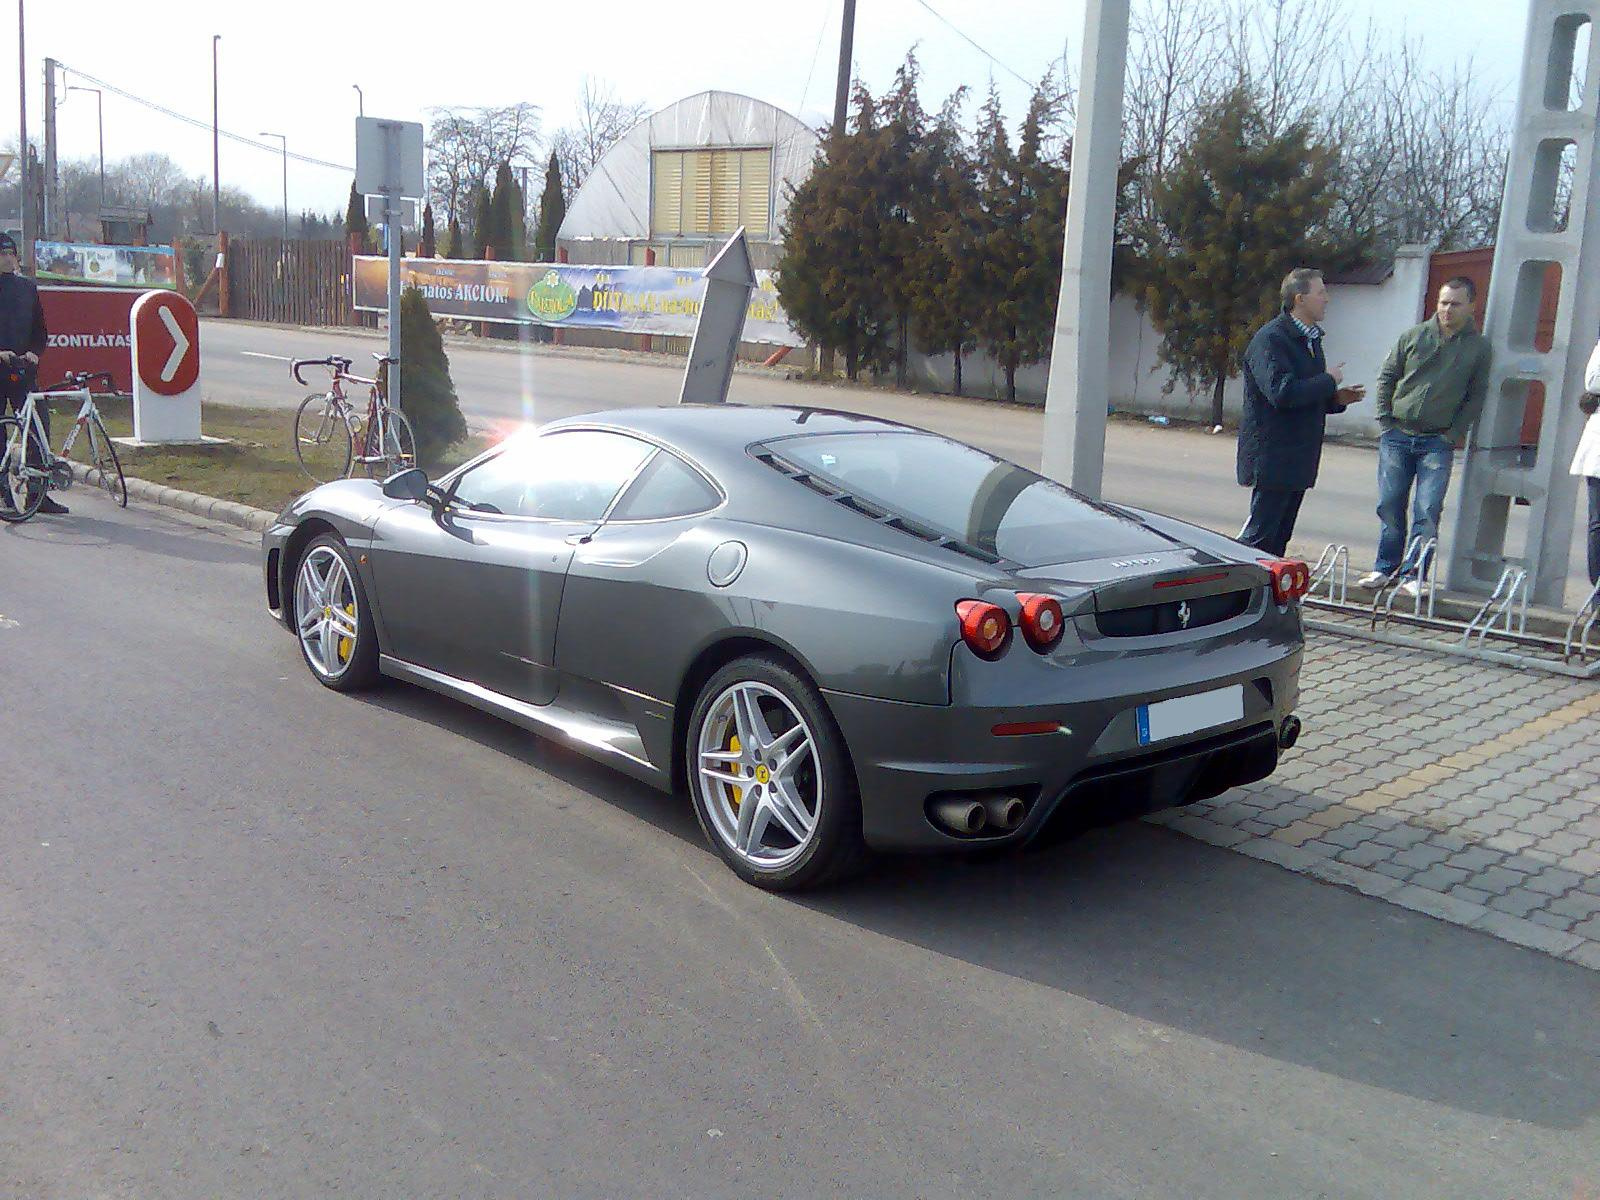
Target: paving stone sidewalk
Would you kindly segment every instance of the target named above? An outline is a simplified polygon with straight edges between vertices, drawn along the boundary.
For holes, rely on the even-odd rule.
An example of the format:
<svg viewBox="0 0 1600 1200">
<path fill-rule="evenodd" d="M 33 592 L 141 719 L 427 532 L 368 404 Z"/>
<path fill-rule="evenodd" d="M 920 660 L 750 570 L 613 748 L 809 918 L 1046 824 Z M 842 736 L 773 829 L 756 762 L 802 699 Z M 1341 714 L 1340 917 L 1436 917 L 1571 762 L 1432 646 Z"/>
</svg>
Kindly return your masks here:
<svg viewBox="0 0 1600 1200">
<path fill-rule="evenodd" d="M 1301 680 L 1302 738 L 1269 780 L 1147 819 L 1203 840 L 1600 970 L 1600 683 L 1310 631 Z"/>
</svg>

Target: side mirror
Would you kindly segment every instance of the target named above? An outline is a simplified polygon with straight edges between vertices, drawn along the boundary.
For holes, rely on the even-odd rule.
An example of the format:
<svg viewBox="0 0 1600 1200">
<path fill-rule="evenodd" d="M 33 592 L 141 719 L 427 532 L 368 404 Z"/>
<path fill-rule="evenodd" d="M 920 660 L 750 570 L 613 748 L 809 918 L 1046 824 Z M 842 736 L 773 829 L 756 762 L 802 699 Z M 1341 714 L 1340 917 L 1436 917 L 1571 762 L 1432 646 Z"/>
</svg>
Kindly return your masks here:
<svg viewBox="0 0 1600 1200">
<path fill-rule="evenodd" d="M 381 490 L 384 496 L 393 499 L 419 501 L 426 500 L 429 495 L 429 482 L 426 474 L 422 469 L 413 467 L 396 473 L 384 479 Z"/>
</svg>

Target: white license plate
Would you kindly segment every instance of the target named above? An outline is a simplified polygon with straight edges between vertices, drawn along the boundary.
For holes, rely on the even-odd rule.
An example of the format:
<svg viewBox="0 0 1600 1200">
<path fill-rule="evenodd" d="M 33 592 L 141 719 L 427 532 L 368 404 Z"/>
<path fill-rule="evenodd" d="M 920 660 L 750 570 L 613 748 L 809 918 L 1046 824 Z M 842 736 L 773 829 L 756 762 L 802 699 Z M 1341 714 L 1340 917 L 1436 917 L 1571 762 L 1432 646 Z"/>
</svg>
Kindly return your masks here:
<svg viewBox="0 0 1600 1200">
<path fill-rule="evenodd" d="M 1139 705 L 1136 712 L 1139 745 L 1147 745 L 1241 720 L 1244 716 L 1243 685 L 1236 685 L 1212 691 L 1178 697 L 1148 705 Z"/>
</svg>

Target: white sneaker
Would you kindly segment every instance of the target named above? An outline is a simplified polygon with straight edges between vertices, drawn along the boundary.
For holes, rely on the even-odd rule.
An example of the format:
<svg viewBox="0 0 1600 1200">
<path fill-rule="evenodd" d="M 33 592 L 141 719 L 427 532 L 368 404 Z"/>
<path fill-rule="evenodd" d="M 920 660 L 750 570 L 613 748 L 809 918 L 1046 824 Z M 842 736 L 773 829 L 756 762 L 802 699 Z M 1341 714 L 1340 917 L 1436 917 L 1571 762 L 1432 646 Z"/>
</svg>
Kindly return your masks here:
<svg viewBox="0 0 1600 1200">
<path fill-rule="evenodd" d="M 1419 599 L 1426 594 L 1427 586 L 1416 579 L 1408 579 L 1398 587 L 1399 594 L 1410 599 Z"/>
<path fill-rule="evenodd" d="M 1356 581 L 1355 587 L 1362 590 L 1377 590 L 1387 585 L 1392 576 L 1374 569 Z"/>
</svg>

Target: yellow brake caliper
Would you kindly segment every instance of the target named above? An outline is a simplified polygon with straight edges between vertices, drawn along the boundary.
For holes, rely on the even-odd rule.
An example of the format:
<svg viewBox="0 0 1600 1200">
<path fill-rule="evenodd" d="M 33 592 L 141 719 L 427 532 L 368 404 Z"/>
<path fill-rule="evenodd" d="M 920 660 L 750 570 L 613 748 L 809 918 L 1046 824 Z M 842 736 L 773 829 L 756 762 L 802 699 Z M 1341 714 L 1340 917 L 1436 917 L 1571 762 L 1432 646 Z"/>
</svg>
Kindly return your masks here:
<svg viewBox="0 0 1600 1200">
<path fill-rule="evenodd" d="M 347 662 L 353 648 L 353 638 L 341 635 L 338 641 L 337 649 L 340 663 Z M 356 616 L 353 602 L 344 606 L 345 613 L 352 617 Z"/>
<path fill-rule="evenodd" d="M 743 788 L 729 783 L 727 786 L 731 794 L 731 802 L 736 810 L 742 802 Z M 736 753 L 740 751 L 741 747 L 737 733 L 731 733 L 726 749 L 731 752 Z M 739 768 L 736 763 L 733 770 L 738 774 Z"/>
</svg>

